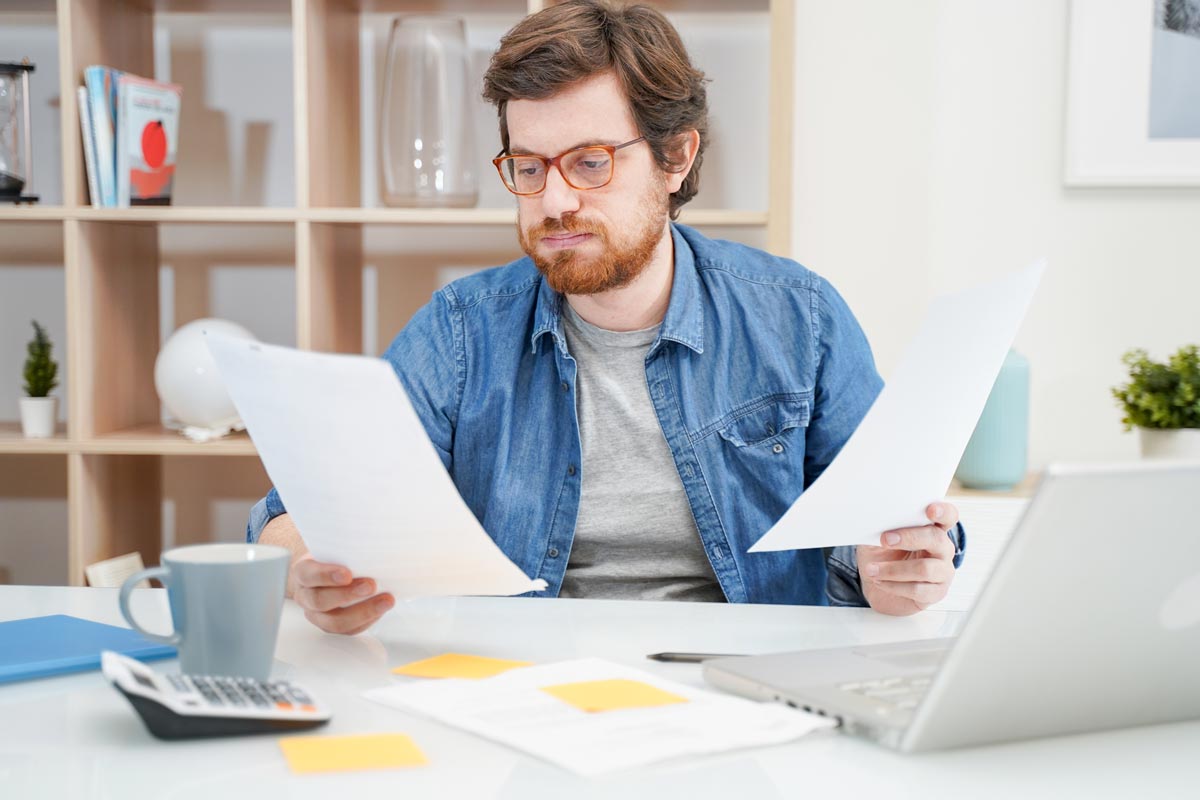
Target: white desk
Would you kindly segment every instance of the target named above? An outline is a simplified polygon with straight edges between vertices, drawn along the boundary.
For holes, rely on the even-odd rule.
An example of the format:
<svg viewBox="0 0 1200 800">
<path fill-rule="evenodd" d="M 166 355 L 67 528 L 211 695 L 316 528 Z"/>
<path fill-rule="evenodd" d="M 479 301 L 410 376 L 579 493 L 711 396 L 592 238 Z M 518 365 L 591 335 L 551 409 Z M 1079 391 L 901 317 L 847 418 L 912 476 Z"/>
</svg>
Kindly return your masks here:
<svg viewBox="0 0 1200 800">
<path fill-rule="evenodd" d="M 412 602 L 401 606 L 368 635 L 352 638 L 325 635 L 310 626 L 290 603 L 286 609 L 277 652 L 276 674 L 303 681 L 333 707 L 336 716 L 320 733 L 406 732 L 428 755 L 431 765 L 418 769 L 303 776 L 290 774 L 272 736 L 164 743 L 151 737 L 126 701 L 95 672 L 0 686 L 0 798 L 203 798 L 210 800 L 298 798 L 509 798 L 527 800 L 538 798 L 722 798 L 954 798 L 1200 797 L 1200 723 L 1163 726 L 912 757 L 899 756 L 870 744 L 833 734 L 780 746 L 691 760 L 589 781 L 489 741 L 361 699 L 360 691 L 392 682 L 389 667 L 449 650 L 545 662 L 593 654 L 700 685 L 698 666 L 647 662 L 644 654 L 666 650 L 753 652 L 942 636 L 954 633 L 961 614 L 933 611 L 900 620 L 857 609 L 557 600 L 469 598 Z M 60 613 L 121 625 L 114 589 L 0 586 L 0 620 Z M 134 594 L 135 611 L 148 621 L 167 619 L 164 591 L 149 588 Z M 177 661 L 159 661 L 156 670 L 177 671 Z"/>
</svg>

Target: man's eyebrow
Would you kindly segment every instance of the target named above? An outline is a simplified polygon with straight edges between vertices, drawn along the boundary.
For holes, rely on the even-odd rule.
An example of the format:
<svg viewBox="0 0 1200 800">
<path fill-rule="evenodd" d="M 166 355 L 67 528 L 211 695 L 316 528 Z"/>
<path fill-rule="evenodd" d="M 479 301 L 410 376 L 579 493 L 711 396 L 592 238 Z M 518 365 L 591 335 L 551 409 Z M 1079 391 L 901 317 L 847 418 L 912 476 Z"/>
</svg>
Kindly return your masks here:
<svg viewBox="0 0 1200 800">
<path fill-rule="evenodd" d="M 601 145 L 608 146 L 617 146 L 623 142 L 613 139 L 591 139 L 579 142 L 560 152 L 567 152 L 585 147 Z M 542 155 L 527 148 L 515 145 L 508 149 L 508 155 Z"/>
</svg>

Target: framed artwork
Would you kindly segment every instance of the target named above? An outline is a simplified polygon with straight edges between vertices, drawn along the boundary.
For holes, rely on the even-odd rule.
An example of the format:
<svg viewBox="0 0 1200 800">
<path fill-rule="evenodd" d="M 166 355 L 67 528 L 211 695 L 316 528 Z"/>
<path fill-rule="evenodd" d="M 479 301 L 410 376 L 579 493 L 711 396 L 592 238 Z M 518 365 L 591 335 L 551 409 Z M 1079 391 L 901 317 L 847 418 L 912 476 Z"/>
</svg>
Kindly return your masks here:
<svg viewBox="0 0 1200 800">
<path fill-rule="evenodd" d="M 1072 186 L 1200 186 L 1200 0 L 1072 0 L 1070 8 L 1065 155 L 1065 182 Z"/>
</svg>

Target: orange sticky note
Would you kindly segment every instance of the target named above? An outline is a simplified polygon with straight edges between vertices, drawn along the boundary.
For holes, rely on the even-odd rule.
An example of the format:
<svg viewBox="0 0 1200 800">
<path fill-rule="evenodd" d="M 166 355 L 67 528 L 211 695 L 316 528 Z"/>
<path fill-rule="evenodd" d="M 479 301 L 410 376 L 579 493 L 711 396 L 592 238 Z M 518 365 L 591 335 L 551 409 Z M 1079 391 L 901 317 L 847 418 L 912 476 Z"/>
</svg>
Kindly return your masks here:
<svg viewBox="0 0 1200 800">
<path fill-rule="evenodd" d="M 506 660 L 453 653 L 447 653 L 427 659 L 410 663 L 393 669 L 392 673 L 415 677 L 481 679 L 491 677 L 515 668 L 530 666 L 532 662 Z"/>
<path fill-rule="evenodd" d="M 676 695 L 643 682 L 625 679 L 612 679 L 555 685 L 541 688 L 546 692 L 586 712 L 600 712 L 633 708 L 653 707 L 688 702 L 687 698 Z"/>
<path fill-rule="evenodd" d="M 296 773 L 309 773 L 411 767 L 428 764 L 424 754 L 408 735 L 400 734 L 376 734 L 352 736 L 309 736 L 280 739 L 279 744 L 292 771 Z"/>
</svg>

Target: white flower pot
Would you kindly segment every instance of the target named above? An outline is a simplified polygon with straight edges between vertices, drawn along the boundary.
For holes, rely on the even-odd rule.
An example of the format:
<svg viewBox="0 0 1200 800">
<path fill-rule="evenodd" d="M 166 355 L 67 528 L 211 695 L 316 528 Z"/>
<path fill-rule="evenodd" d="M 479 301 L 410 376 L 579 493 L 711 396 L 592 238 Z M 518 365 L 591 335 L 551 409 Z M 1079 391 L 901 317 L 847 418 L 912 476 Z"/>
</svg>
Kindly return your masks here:
<svg viewBox="0 0 1200 800">
<path fill-rule="evenodd" d="M 1162 429 L 1138 428 L 1139 433 L 1142 457 L 1150 459 L 1191 459 L 1200 460 L 1200 428 Z"/>
<path fill-rule="evenodd" d="M 20 409 L 23 433 L 26 438 L 51 438 L 55 432 L 57 417 L 57 397 L 51 396 L 36 398 L 25 397 L 20 399 Z"/>
</svg>

